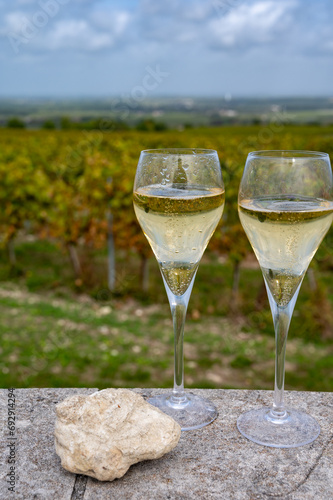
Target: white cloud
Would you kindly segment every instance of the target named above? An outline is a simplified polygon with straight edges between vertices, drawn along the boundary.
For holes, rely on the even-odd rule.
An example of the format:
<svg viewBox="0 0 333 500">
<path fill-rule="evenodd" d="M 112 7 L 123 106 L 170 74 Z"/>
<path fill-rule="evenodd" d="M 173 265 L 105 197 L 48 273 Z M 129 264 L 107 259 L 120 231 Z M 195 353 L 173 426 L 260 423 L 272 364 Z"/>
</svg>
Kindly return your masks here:
<svg viewBox="0 0 333 500">
<path fill-rule="evenodd" d="M 124 11 L 97 10 L 92 13 L 91 19 L 95 26 L 109 32 L 111 31 L 113 34 L 118 36 L 122 34 L 128 26 L 131 19 L 131 15 L 128 12 Z"/>
<path fill-rule="evenodd" d="M 321 0 L 317 4 L 303 0 L 167 0 L 141 0 L 134 4 L 118 0 L 113 2 L 102 0 L 69 0 L 63 5 L 59 2 L 57 11 L 49 16 L 45 25 L 32 29 L 33 35 L 18 48 L 26 53 L 40 53 L 63 50 L 83 52 L 100 51 L 110 48 L 121 52 L 123 47 L 131 47 L 132 53 L 149 53 L 152 47 L 157 54 L 161 51 L 170 50 L 173 56 L 183 48 L 194 47 L 207 54 L 217 49 L 225 52 L 229 50 L 238 50 L 245 54 L 255 47 L 266 53 L 274 47 L 280 51 L 286 46 L 291 53 L 313 54 L 320 52 L 327 55 L 332 53 L 333 40 L 329 17 L 319 5 L 329 6 L 328 0 Z M 4 1 L 0 0 L 3 13 L 0 28 L 0 33 L 8 47 L 7 32 L 20 36 L 28 24 L 34 28 L 34 19 L 48 0 L 14 0 L 4 6 Z M 227 7 L 218 11 L 217 6 Z"/>
<path fill-rule="evenodd" d="M 13 11 L 4 16 L 4 23 L 2 27 L 0 29 L 0 33 L 5 35 L 7 32 L 11 32 L 20 33 L 22 26 L 26 23 L 27 19 L 27 18 L 26 14 L 22 11 Z"/>
<path fill-rule="evenodd" d="M 224 16 L 210 21 L 208 28 L 211 34 L 212 44 L 216 47 L 226 48 L 247 47 L 259 44 L 268 43 L 276 39 L 279 34 L 286 31 L 292 20 L 291 12 L 296 3 L 290 1 L 278 2 L 270 0 L 256 2 L 252 4 L 242 4 L 232 9 Z"/>
<path fill-rule="evenodd" d="M 0 35 L 5 37 L 9 35 L 22 41 L 19 48 L 24 47 L 24 52 L 42 51 L 67 49 L 81 51 L 96 51 L 113 47 L 125 31 L 130 21 L 130 15 L 125 11 L 118 11 L 104 10 L 93 11 L 90 15 L 79 18 L 63 16 L 60 7 L 54 15 L 49 15 L 40 8 L 31 13 L 20 9 L 10 12 L 4 16 L 3 23 L 0 27 Z"/>
<path fill-rule="evenodd" d="M 126 29 L 130 20 L 130 16 L 127 12 L 117 11 L 113 12 L 109 10 L 105 11 L 100 10 L 92 13 L 89 18 L 75 19 L 63 19 L 56 21 L 52 27 L 43 34 L 43 39 L 42 44 L 45 48 L 49 48 L 55 50 L 64 48 L 82 51 L 96 51 L 113 47 Z"/>
<path fill-rule="evenodd" d="M 183 10 L 183 12 L 184 18 L 193 21 L 197 22 L 204 21 L 208 17 L 211 12 L 211 6 L 207 3 L 195 3 L 191 8 L 187 8 Z"/>
<path fill-rule="evenodd" d="M 111 34 L 94 31 L 86 20 L 71 20 L 63 20 L 56 22 L 53 28 L 48 32 L 44 38 L 43 43 L 45 47 L 53 50 L 60 49 L 73 49 L 94 51 L 113 46 L 113 38 Z"/>
<path fill-rule="evenodd" d="M 56 0 L 0 0 L 0 45 L 1 71 L 0 93 L 28 92 L 32 94 L 40 92 L 71 93 L 122 93 L 141 83 L 145 66 L 158 64 L 171 75 L 162 91 L 188 94 L 249 93 L 272 92 L 279 93 L 316 91 L 329 93 L 333 70 L 332 0 L 204 0 Z M 58 10 L 49 13 L 45 23 L 38 14 L 46 4 L 59 6 Z M 12 39 L 7 36 L 9 31 L 14 34 Z M 41 25 L 34 27 L 34 20 Z M 83 57 L 91 53 L 94 57 Z M 241 78 L 244 73 L 248 78 Z"/>
</svg>

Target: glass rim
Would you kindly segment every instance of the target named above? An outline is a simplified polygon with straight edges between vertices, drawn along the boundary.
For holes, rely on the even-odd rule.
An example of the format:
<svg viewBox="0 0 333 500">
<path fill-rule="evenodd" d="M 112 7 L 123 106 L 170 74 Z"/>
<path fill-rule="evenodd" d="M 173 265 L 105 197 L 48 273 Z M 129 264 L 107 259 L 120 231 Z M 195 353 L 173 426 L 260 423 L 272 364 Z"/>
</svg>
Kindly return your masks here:
<svg viewBox="0 0 333 500">
<path fill-rule="evenodd" d="M 302 150 L 261 150 L 257 151 L 249 152 L 248 157 L 255 158 L 255 157 L 259 158 L 286 159 L 293 159 L 320 158 L 326 159 L 329 158 L 328 153 L 318 151 Z"/>
<path fill-rule="evenodd" d="M 149 149 L 143 150 L 142 149 L 141 154 L 152 154 L 156 155 L 160 154 L 165 155 L 167 154 L 172 155 L 180 155 L 178 154 L 187 155 L 205 155 L 203 154 L 210 155 L 217 154 L 217 151 L 212 149 L 198 148 L 161 148 L 159 149 Z"/>
</svg>

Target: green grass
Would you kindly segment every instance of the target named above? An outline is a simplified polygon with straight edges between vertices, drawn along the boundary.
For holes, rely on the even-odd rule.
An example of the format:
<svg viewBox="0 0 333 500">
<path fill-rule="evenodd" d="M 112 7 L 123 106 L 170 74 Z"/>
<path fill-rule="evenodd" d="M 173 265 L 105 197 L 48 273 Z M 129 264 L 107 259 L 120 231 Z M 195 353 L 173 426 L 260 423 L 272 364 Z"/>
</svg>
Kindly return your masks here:
<svg viewBox="0 0 333 500">
<path fill-rule="evenodd" d="M 155 387 L 171 387 L 173 382 L 173 336 L 170 312 L 159 272 L 155 260 L 150 262 L 150 287 L 148 294 L 142 295 L 137 271 L 138 263 L 135 259 L 119 260 L 117 270 L 124 275 L 124 289 L 114 297 L 107 295 L 107 300 L 95 300 L 98 282 L 90 289 L 84 284 L 78 290 L 67 257 L 57 246 L 44 242 L 24 243 L 17 246 L 17 255 L 21 272 L 13 273 L 2 254 L 0 269 L 0 333 L 1 337 L 0 382 L 1 386 L 32 387 Z M 237 309 L 231 306 L 232 267 L 227 263 L 222 263 L 212 255 L 207 254 L 200 266 L 190 303 L 185 330 L 185 382 L 187 387 L 272 388 L 274 372 L 274 338 L 272 321 L 266 297 L 262 289 L 262 278 L 259 270 L 250 266 L 242 269 Z M 304 281 L 291 326 L 287 348 L 286 389 L 333 391 L 333 352 L 329 324 L 333 294 L 328 272 L 316 272 L 319 287 L 316 293 L 311 292 L 308 281 Z M 104 253 L 98 252 L 94 257 L 100 272 L 106 271 Z"/>
</svg>

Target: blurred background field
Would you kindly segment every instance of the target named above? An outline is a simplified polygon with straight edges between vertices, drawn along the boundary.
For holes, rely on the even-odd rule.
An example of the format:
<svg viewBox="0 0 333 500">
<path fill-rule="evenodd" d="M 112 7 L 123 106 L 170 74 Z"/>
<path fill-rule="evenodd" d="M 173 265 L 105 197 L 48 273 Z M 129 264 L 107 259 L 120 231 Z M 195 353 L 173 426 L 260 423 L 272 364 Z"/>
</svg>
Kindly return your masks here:
<svg viewBox="0 0 333 500">
<path fill-rule="evenodd" d="M 291 124 L 283 119 L 251 120 L 251 124 L 230 123 L 223 126 L 169 129 L 149 119 L 138 122 L 136 126 L 124 127 L 111 120 L 83 126 L 69 120 L 56 124 L 64 130 L 46 127 L 42 130 L 25 130 L 24 118 L 20 117 L 0 131 L 0 198 L 3 209 L 0 214 L 1 247 L 0 252 L 0 382 L 1 386 L 38 387 L 90 386 L 95 387 L 170 387 L 173 379 L 173 337 L 171 317 L 157 264 L 136 221 L 132 205 L 132 186 L 139 154 L 142 149 L 165 147 L 200 147 L 217 149 L 226 187 L 226 205 L 222 220 L 207 249 L 198 271 L 190 302 L 185 330 L 185 382 L 187 387 L 272 388 L 274 369 L 274 344 L 273 325 L 261 274 L 238 219 L 237 208 L 237 192 L 247 153 L 259 149 L 302 149 L 324 151 L 333 155 L 333 125 L 326 123 Z M 287 348 L 286 389 L 333 391 L 333 282 L 332 228 L 321 246 L 303 283 L 291 325 Z"/>
</svg>

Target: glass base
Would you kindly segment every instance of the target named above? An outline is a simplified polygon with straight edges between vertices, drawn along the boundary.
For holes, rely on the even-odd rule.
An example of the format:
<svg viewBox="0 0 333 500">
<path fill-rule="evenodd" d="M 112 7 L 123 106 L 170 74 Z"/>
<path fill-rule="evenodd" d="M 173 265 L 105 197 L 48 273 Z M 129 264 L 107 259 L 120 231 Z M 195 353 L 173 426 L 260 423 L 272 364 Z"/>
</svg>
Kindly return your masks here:
<svg viewBox="0 0 333 500">
<path fill-rule="evenodd" d="M 245 437 L 254 442 L 261 445 L 279 448 L 291 448 L 305 445 L 310 443 L 316 439 L 320 433 L 320 427 L 316 420 L 308 414 L 295 410 L 287 410 L 279 417 L 274 417 L 269 408 L 260 408 L 262 409 L 252 410 L 245 413 L 240 416 L 237 421 L 237 425 L 238 429 Z"/>
<path fill-rule="evenodd" d="M 213 403 L 206 399 L 190 393 L 185 393 L 184 401 L 177 403 L 172 394 L 159 395 L 149 398 L 148 402 L 173 418 L 181 427 L 182 431 L 198 429 L 203 427 L 211 423 L 217 418 L 218 414 L 217 410 Z"/>
</svg>

